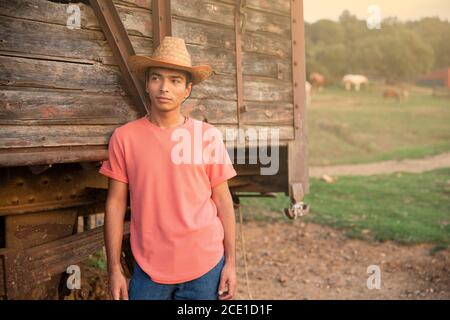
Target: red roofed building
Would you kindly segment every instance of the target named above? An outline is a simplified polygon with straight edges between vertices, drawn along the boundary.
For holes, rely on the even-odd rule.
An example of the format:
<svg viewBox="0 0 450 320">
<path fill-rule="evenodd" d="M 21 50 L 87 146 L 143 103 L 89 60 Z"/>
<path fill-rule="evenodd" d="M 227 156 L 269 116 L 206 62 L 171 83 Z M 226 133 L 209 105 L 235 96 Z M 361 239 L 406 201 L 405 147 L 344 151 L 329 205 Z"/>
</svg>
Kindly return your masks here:
<svg viewBox="0 0 450 320">
<path fill-rule="evenodd" d="M 417 80 L 417 84 L 427 86 L 434 87 L 438 87 L 442 86 L 443 87 L 450 88 L 450 68 L 446 68 L 448 69 L 439 70 L 432 72 L 429 74 L 420 78 Z"/>
</svg>

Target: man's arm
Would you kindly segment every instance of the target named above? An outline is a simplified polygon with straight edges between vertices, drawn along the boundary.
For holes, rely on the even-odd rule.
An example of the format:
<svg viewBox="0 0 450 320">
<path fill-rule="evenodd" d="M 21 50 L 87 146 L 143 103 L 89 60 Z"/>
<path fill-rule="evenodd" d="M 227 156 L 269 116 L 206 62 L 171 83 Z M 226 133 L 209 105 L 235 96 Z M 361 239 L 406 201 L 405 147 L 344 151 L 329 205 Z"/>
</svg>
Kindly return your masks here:
<svg viewBox="0 0 450 320">
<path fill-rule="evenodd" d="M 105 216 L 104 229 L 105 243 L 107 258 L 107 263 L 109 282 L 109 289 L 111 297 L 115 300 L 124 299 L 128 299 L 128 291 L 126 279 L 122 272 L 120 261 L 122 246 L 124 223 L 124 219 L 127 205 L 128 189 L 128 184 L 109 178 L 109 186 L 105 209 Z"/>
<path fill-rule="evenodd" d="M 236 275 L 236 266 L 235 268 L 236 260 L 235 245 L 236 227 L 235 216 L 231 194 L 230 194 L 227 181 L 224 181 L 212 189 L 212 198 L 218 210 L 218 215 L 224 227 L 224 240 L 225 262 L 221 277 L 219 288 L 219 299 L 224 300 L 232 299 L 235 295 L 237 282 Z"/>
</svg>

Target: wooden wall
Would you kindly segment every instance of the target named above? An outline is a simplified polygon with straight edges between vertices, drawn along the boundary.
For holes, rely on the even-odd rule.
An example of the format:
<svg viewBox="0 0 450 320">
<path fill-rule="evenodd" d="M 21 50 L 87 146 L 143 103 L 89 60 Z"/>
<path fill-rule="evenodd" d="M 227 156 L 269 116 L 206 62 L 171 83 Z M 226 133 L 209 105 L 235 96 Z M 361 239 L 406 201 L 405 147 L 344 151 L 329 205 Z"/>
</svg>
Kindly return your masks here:
<svg viewBox="0 0 450 320">
<path fill-rule="evenodd" d="M 242 37 L 244 88 L 244 103 L 246 111 L 240 113 L 240 123 L 244 129 L 249 126 L 277 126 L 283 139 L 293 139 L 292 73 L 291 60 L 290 2 L 286 0 L 265 1 L 261 0 L 247 0 L 245 29 Z M 192 95 L 196 100 L 196 105 L 205 107 L 206 118 L 220 128 L 237 125 L 235 39 L 235 26 L 234 19 L 235 1 L 231 0 L 212 1 L 200 0 L 189 1 L 189 7 L 184 0 L 172 0 L 172 32 L 174 36 L 181 37 L 187 42 L 195 63 L 211 63 L 215 72 L 212 78 L 194 90 Z"/>
<path fill-rule="evenodd" d="M 34 0 L 0 0 L 0 154 L 26 148 L 83 147 L 106 146 L 114 128 L 139 116 L 124 88 L 121 75 L 91 7 L 84 3 L 78 3 L 81 9 L 81 29 L 70 30 L 65 24 L 70 14 L 66 13 L 67 5 L 56 1 Z M 245 32 L 242 38 L 243 46 L 244 102 L 247 111 L 240 113 L 241 128 L 271 126 L 280 128 L 281 140 L 294 139 L 293 121 L 290 24 L 290 9 L 288 0 L 269 1 L 259 0 L 247 0 Z M 209 80 L 195 88 L 187 104 L 193 105 L 192 117 L 202 116 L 220 129 L 237 127 L 237 122 L 234 8 L 234 0 L 172 0 L 172 34 L 185 39 L 194 63 L 211 63 L 215 72 Z M 114 1 L 137 54 L 152 54 L 152 42 L 151 0 L 120 0 Z"/>
</svg>

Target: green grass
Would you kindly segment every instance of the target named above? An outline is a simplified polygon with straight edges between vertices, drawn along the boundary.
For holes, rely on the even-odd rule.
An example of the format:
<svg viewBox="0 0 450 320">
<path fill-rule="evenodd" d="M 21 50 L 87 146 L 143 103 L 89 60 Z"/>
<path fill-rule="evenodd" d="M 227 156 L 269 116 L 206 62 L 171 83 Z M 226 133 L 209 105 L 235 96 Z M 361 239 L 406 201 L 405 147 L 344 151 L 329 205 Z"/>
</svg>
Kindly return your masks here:
<svg viewBox="0 0 450 320">
<path fill-rule="evenodd" d="M 305 197 L 305 201 L 311 206 L 311 212 L 309 216 L 302 218 L 306 221 L 327 225 L 344 230 L 348 236 L 382 241 L 391 240 L 404 244 L 423 243 L 432 243 L 436 245 L 437 250 L 447 247 L 450 243 L 450 167 L 419 174 L 402 173 L 364 177 L 339 177 L 335 183 L 330 184 L 318 179 L 310 179 L 310 193 Z M 244 216 L 249 220 L 280 221 L 289 221 L 284 215 L 282 210 L 289 205 L 289 198 L 280 192 L 276 198 L 242 198 Z"/>
<path fill-rule="evenodd" d="M 309 144 L 309 165 L 324 165 L 362 163 L 394 159 L 419 158 L 450 151 L 450 99 L 445 97 L 433 97 L 430 90 L 415 87 L 410 88 L 411 94 L 407 101 L 386 100 L 382 96 L 383 86 L 373 85 L 369 89 L 358 92 L 348 92 L 338 87 L 327 87 L 324 91 L 313 94 L 312 103 L 307 107 Z"/>
<path fill-rule="evenodd" d="M 91 267 L 92 267 L 105 271 L 107 270 L 106 260 L 106 256 L 103 250 L 101 250 L 91 255 L 87 261 L 87 265 Z"/>
</svg>

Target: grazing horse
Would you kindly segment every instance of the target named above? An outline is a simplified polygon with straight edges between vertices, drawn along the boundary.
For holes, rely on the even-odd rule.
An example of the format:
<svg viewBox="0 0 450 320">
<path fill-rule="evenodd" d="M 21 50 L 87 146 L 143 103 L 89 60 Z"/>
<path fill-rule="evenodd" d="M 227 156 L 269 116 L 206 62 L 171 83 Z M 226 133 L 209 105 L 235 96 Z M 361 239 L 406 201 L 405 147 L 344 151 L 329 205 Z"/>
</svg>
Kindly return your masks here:
<svg viewBox="0 0 450 320">
<path fill-rule="evenodd" d="M 312 74 L 311 72 L 309 79 L 312 86 L 312 88 L 317 88 L 319 91 L 324 87 L 325 83 L 325 76 L 319 73 L 315 72 L 313 72 Z"/>
<path fill-rule="evenodd" d="M 406 99 L 409 97 L 409 93 L 408 91 L 404 89 L 390 88 L 386 88 L 383 93 L 383 97 L 387 99 L 388 98 L 393 98 L 398 100 L 399 101 L 402 99 Z"/>
<path fill-rule="evenodd" d="M 351 90 L 352 85 L 354 86 L 355 90 L 355 91 L 359 91 L 362 84 L 366 85 L 367 87 L 368 83 L 368 79 L 366 76 L 362 75 L 357 75 L 349 74 L 344 76 L 342 80 L 344 84 L 347 91 Z"/>
</svg>

